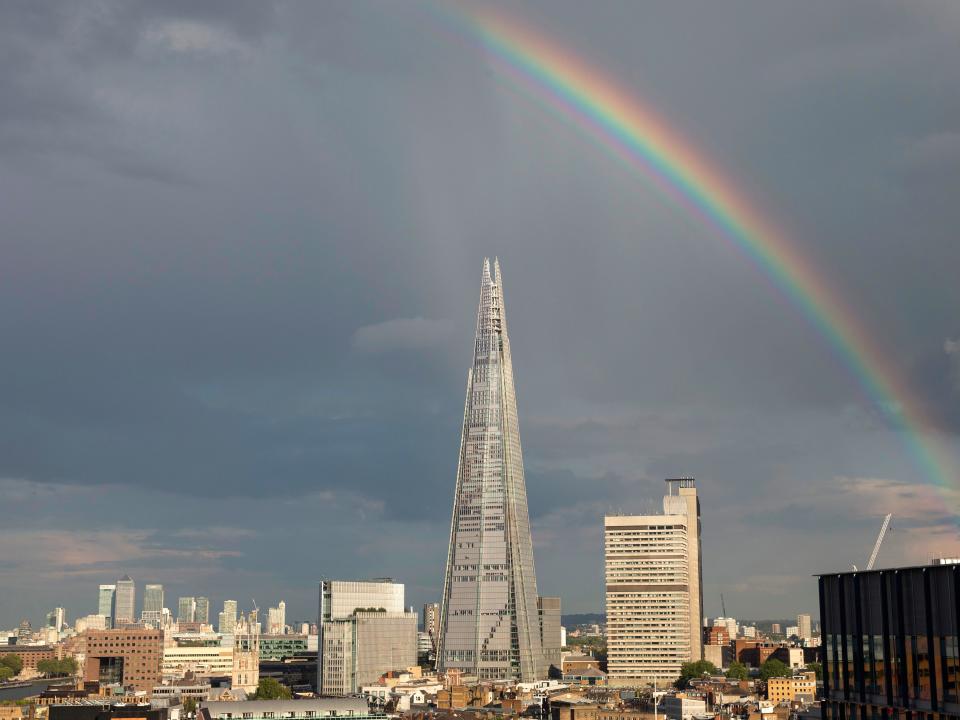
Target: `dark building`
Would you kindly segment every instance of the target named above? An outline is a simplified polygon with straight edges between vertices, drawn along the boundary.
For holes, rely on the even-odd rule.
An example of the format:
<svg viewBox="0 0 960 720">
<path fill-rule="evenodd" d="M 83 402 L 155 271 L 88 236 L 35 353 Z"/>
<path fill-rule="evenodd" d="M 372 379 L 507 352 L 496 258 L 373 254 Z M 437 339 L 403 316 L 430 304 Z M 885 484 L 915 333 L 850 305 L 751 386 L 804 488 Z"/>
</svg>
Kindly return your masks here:
<svg viewBox="0 0 960 720">
<path fill-rule="evenodd" d="M 824 701 L 822 709 L 823 720 L 873 720 L 879 718 L 902 720 L 932 720 L 960 718 L 960 698 L 958 648 L 960 565 L 934 565 L 930 566 L 821 575 L 819 581 L 824 670 Z"/>
<path fill-rule="evenodd" d="M 140 720 L 168 720 L 168 708 L 152 708 L 149 703 L 140 705 L 128 704 L 97 704 L 69 705 L 50 705 L 49 710 L 49 720 L 111 720 L 125 718 Z"/>
</svg>

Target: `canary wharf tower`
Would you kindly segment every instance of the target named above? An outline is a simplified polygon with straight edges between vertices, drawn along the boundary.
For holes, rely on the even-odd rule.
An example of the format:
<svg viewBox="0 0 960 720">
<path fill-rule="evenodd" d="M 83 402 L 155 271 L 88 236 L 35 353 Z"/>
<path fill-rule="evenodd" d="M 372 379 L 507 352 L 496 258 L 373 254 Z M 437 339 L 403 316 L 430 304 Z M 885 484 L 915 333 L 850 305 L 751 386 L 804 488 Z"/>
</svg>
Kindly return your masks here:
<svg viewBox="0 0 960 720">
<path fill-rule="evenodd" d="M 441 614 L 438 660 L 439 670 L 458 669 L 483 679 L 515 679 L 527 681 L 545 677 L 544 652 L 525 485 L 509 339 L 506 324 L 499 263 L 495 259 L 492 276 L 489 259 L 484 263 L 472 367 L 468 372 L 466 398 Z"/>
</svg>

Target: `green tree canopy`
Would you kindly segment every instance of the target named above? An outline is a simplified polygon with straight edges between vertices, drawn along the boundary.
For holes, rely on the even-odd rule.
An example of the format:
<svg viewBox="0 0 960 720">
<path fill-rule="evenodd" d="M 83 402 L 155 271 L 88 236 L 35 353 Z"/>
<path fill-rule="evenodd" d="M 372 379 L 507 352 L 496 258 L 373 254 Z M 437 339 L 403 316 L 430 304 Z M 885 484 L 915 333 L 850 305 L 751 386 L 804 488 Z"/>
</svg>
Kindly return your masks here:
<svg viewBox="0 0 960 720">
<path fill-rule="evenodd" d="M 771 678 L 778 677 L 789 677 L 791 674 L 790 669 L 786 664 L 779 660 L 774 658 L 769 658 L 760 666 L 760 678 L 765 681 Z"/>
<path fill-rule="evenodd" d="M 260 678 L 256 694 L 254 699 L 261 700 L 284 699 L 290 699 L 292 696 L 291 690 L 273 678 Z"/>
<path fill-rule="evenodd" d="M 681 672 L 679 677 L 674 684 L 678 689 L 685 689 L 691 679 L 703 677 L 705 675 L 714 675 L 719 672 L 717 668 L 711 661 L 704 660 L 685 663 L 681 666 Z"/>
<path fill-rule="evenodd" d="M 806 665 L 806 670 L 815 672 L 817 681 L 822 679 L 822 664 L 819 662 L 811 662 Z"/>
<path fill-rule="evenodd" d="M 197 706 L 197 702 L 196 698 L 187 696 L 183 700 L 182 705 L 182 709 L 184 713 L 192 714 L 196 712 Z"/>
<path fill-rule="evenodd" d="M 0 656 L 0 665 L 4 665 L 12 670 L 14 675 L 19 674 L 23 666 L 23 660 L 18 654 L 12 653 L 6 653 L 1 655 Z"/>
<path fill-rule="evenodd" d="M 727 670 L 726 675 L 727 679 L 744 680 L 748 679 L 748 669 L 743 663 L 736 661 L 732 661 Z"/>
<path fill-rule="evenodd" d="M 12 669 L 6 665 L 0 663 L 0 681 L 5 681 L 11 678 L 14 674 Z"/>
<path fill-rule="evenodd" d="M 77 674 L 77 665 L 76 660 L 72 657 L 66 657 L 60 660 L 54 659 L 41 660 L 37 664 L 38 671 L 46 675 L 55 676 L 65 676 Z"/>
</svg>

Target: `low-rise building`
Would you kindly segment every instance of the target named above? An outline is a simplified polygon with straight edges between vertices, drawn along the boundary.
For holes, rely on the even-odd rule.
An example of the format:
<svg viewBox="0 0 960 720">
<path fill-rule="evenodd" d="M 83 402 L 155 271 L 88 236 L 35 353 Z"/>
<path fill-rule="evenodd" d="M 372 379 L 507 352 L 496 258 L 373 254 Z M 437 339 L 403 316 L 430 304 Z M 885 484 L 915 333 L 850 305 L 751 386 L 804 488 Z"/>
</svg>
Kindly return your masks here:
<svg viewBox="0 0 960 720">
<path fill-rule="evenodd" d="M 199 720 L 291 720 L 322 720 L 326 718 L 332 718 L 356 720 L 382 720 L 385 716 L 381 713 L 371 711 L 366 700 L 362 698 L 316 698 L 314 699 L 280 700 L 220 701 L 208 701 L 201 703 L 198 713 Z"/>
<path fill-rule="evenodd" d="M 812 702 L 816 695 L 816 676 L 813 671 L 797 674 L 792 677 L 770 678 L 767 682 L 767 699 L 773 704 L 796 702 Z"/>
<path fill-rule="evenodd" d="M 172 646 L 163 648 L 162 671 L 162 677 L 172 679 L 180 678 L 189 672 L 199 676 L 215 676 L 230 675 L 233 670 L 233 647 L 207 646 L 186 647 Z"/>
</svg>

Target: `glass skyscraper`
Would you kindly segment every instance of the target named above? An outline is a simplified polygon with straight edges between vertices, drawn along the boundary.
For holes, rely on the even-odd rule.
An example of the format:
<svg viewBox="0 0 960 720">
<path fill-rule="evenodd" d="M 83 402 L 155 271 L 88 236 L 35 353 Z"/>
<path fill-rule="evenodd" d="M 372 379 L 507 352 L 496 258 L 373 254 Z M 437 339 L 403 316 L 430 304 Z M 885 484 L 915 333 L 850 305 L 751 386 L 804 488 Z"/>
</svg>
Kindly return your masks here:
<svg viewBox="0 0 960 720">
<path fill-rule="evenodd" d="M 135 584 L 128 574 L 116 582 L 116 587 L 114 605 L 115 614 L 114 621 L 114 627 L 135 622 L 136 618 Z"/>
<path fill-rule="evenodd" d="M 529 521 L 510 347 L 506 321 L 499 263 L 495 259 L 492 274 L 488 258 L 484 263 L 472 365 L 468 373 L 462 435 L 441 612 L 438 664 L 440 670 L 459 669 L 483 679 L 514 679 L 529 681 L 547 676 L 546 661 L 542 647 L 533 552 Z"/>
</svg>

